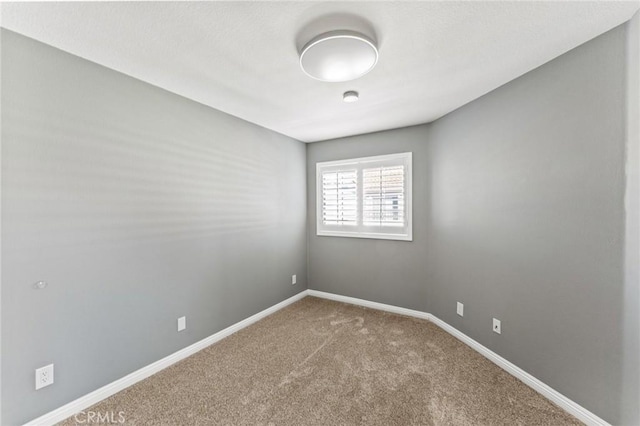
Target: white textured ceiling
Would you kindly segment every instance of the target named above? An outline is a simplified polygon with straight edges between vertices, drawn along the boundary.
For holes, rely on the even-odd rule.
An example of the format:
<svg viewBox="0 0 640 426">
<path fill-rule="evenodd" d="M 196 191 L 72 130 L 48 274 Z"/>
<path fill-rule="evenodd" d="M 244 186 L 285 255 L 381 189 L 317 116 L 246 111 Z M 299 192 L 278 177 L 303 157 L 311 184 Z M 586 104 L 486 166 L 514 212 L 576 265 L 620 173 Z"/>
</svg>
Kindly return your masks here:
<svg viewBox="0 0 640 426">
<path fill-rule="evenodd" d="M 639 6 L 638 2 L 599 1 L 588 2 L 303 2 L 81 2 L 3 3 L 1 26 L 273 130 L 307 142 L 430 122 L 631 18 Z M 375 69 L 360 79 L 344 83 L 325 83 L 308 78 L 299 68 L 298 51 L 307 40 L 322 32 L 336 29 L 350 29 L 373 33 L 378 41 L 380 57 Z M 347 90 L 360 91 L 360 101 L 352 104 L 342 103 L 342 93 Z"/>
</svg>

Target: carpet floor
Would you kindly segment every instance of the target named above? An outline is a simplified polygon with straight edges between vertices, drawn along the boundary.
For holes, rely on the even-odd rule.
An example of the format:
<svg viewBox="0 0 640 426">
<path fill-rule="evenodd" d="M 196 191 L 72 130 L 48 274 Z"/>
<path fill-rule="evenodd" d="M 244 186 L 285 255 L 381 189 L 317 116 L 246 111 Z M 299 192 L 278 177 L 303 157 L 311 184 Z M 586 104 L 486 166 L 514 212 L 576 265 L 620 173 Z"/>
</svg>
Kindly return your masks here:
<svg viewBox="0 0 640 426">
<path fill-rule="evenodd" d="M 311 297 L 306 297 L 182 361 L 120 392 L 88 409 L 81 415 L 67 419 L 61 425 L 86 425 L 89 412 L 109 414 L 112 424 L 124 419 L 126 425 L 182 426 L 193 425 L 454 425 L 576 425 L 580 422 L 449 334 L 427 321 Z"/>
</svg>

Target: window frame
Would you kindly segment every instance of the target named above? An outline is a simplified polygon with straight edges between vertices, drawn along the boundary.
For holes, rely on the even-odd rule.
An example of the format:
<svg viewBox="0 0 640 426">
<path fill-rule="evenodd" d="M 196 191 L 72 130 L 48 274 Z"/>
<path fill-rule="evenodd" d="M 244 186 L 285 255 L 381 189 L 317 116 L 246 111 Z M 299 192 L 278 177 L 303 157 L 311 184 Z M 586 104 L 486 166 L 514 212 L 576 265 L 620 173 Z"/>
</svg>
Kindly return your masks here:
<svg viewBox="0 0 640 426">
<path fill-rule="evenodd" d="M 357 158 L 323 162 L 316 163 L 316 236 L 326 236 L 375 239 L 406 241 L 413 241 L 412 230 L 412 152 L 399 153 Z M 404 165 L 405 169 L 404 176 L 404 201 L 405 225 L 401 228 L 393 226 L 382 227 L 372 226 L 364 226 L 363 221 L 363 169 L 389 166 Z M 353 169 L 357 170 L 357 216 L 356 225 L 324 225 L 323 220 L 323 172 L 327 172 Z"/>
</svg>

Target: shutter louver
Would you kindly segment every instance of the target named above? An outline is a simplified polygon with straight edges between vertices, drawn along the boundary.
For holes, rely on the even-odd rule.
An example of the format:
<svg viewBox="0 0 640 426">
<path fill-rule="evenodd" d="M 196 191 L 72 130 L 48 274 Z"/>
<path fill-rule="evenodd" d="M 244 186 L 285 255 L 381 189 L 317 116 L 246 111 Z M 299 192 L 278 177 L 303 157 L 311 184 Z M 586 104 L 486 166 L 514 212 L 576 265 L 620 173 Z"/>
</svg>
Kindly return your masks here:
<svg viewBox="0 0 640 426">
<path fill-rule="evenodd" d="M 357 223 L 357 170 L 342 170 L 322 173 L 322 201 L 323 205 L 322 212 L 323 215 L 322 220 L 324 225 L 347 225 L 355 226 Z"/>
<path fill-rule="evenodd" d="M 405 169 L 403 165 L 388 167 L 380 167 L 364 169 L 362 174 L 363 186 L 363 224 L 366 226 L 397 226 L 401 227 L 405 225 L 405 196 L 404 192 L 405 184 Z"/>
</svg>

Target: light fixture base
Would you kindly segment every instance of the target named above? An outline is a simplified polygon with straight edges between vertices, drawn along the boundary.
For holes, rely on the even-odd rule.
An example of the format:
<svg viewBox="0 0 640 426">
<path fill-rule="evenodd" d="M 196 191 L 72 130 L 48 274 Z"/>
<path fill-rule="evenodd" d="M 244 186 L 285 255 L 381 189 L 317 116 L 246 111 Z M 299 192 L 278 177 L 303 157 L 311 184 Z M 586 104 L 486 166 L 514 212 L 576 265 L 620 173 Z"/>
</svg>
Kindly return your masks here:
<svg viewBox="0 0 640 426">
<path fill-rule="evenodd" d="M 359 93 L 355 91 L 348 91 L 343 94 L 343 101 L 347 103 L 352 103 L 358 101 L 359 97 Z"/>
</svg>

